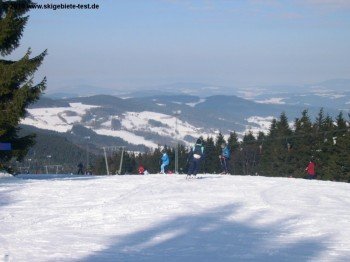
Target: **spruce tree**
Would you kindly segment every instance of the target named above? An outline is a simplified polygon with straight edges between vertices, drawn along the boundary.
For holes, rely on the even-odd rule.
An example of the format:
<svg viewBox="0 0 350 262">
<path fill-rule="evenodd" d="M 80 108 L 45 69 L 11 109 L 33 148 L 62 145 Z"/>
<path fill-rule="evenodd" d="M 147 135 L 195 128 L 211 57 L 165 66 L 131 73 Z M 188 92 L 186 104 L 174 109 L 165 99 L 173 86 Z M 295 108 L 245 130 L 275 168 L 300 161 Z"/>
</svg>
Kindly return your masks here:
<svg viewBox="0 0 350 262">
<path fill-rule="evenodd" d="M 243 135 L 242 148 L 243 148 L 241 152 L 242 154 L 242 161 L 243 174 L 245 174 L 249 175 L 254 174 L 257 172 L 256 167 L 259 150 L 258 141 L 257 143 L 256 139 L 251 130 L 249 130 L 247 134 L 246 132 L 244 136 Z"/>
<path fill-rule="evenodd" d="M 33 3 L 29 0 L 18 0 L 16 1 L 0 1 L 0 101 L 0 142 L 12 143 L 12 151 L 0 151 L 0 165 L 6 166 L 11 159 L 20 160 L 25 156 L 28 150 L 34 143 L 35 134 L 19 137 L 18 133 L 20 129 L 18 126 L 20 122 L 25 116 L 27 107 L 31 104 L 38 100 L 45 88 L 46 82 L 45 77 L 39 84 L 33 85 L 33 76 L 35 72 L 41 64 L 46 54 L 46 50 L 34 58 L 30 58 L 31 52 L 29 48 L 25 55 L 17 61 L 10 60 L 6 60 L 5 56 L 10 55 L 18 46 L 25 26 L 28 20 L 28 16 L 23 15 L 29 11 L 29 5 Z"/>
<path fill-rule="evenodd" d="M 229 169 L 231 174 L 237 174 L 237 171 L 236 166 L 238 166 L 238 159 L 237 154 L 238 156 L 239 146 L 238 137 L 236 133 L 237 132 L 231 132 L 227 142 L 230 149 L 231 155 L 231 159 L 229 163 Z"/>
<path fill-rule="evenodd" d="M 220 133 L 216 136 L 215 143 L 215 147 L 216 153 L 219 157 L 220 154 L 221 156 L 222 150 L 221 146 L 226 143 L 224 136 L 223 137 L 222 133 Z"/>
<path fill-rule="evenodd" d="M 215 173 L 220 170 L 219 167 L 219 162 L 218 155 L 216 151 L 214 140 L 212 137 L 207 137 L 207 138 L 204 142 L 205 152 L 204 163 L 201 164 L 202 170 L 206 173 Z"/>
<path fill-rule="evenodd" d="M 314 128 L 310 118 L 308 114 L 308 110 L 303 110 L 301 118 L 295 119 L 294 125 L 294 129 L 293 152 L 295 159 L 295 164 L 294 169 L 293 176 L 298 177 L 305 177 L 305 168 L 307 164 L 314 154 L 315 144 Z"/>
<path fill-rule="evenodd" d="M 331 149 L 328 153 L 328 165 L 325 171 L 326 178 L 333 178 L 338 181 L 345 181 L 350 182 L 350 137 L 349 128 L 346 122 L 341 111 L 336 118 L 336 125 L 333 136 L 331 140 L 332 144 Z"/>
<path fill-rule="evenodd" d="M 266 175 L 273 176 L 291 176 L 293 171 L 292 163 L 294 162 L 293 155 L 293 150 L 292 150 L 294 143 L 292 139 L 293 132 L 289 126 L 288 119 L 284 111 L 280 116 L 279 120 L 273 120 L 270 128 L 269 133 L 263 146 L 262 154 L 259 155 L 259 162 L 261 156 L 261 165 L 262 169 Z M 260 136 L 260 140 L 264 137 Z M 258 152 L 260 153 L 260 147 Z"/>
</svg>

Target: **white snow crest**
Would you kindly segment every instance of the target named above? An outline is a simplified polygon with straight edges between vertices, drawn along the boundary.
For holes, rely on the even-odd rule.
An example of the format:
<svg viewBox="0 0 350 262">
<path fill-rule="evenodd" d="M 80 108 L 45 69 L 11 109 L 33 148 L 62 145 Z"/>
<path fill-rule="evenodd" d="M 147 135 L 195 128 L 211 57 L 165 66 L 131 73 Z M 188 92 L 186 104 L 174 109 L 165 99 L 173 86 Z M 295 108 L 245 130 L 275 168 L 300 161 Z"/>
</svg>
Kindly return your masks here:
<svg viewBox="0 0 350 262">
<path fill-rule="evenodd" d="M 275 97 L 273 98 L 262 100 L 254 101 L 258 103 L 269 104 L 286 104 L 283 100 L 286 98 Z"/>
<path fill-rule="evenodd" d="M 132 131 L 137 130 L 150 132 L 164 136 L 181 139 L 188 135 L 197 136 L 201 134 L 201 130 L 193 126 L 187 122 L 177 119 L 173 116 L 165 114 L 155 112 L 147 111 L 141 112 L 126 112 L 121 120 L 122 126 L 125 130 Z M 150 120 L 154 120 L 160 123 L 160 126 L 152 126 L 149 122 Z M 177 127 L 178 134 L 176 134 L 176 125 Z"/>
<path fill-rule="evenodd" d="M 199 104 L 204 102 L 207 100 L 205 98 L 201 98 L 201 99 L 198 100 L 200 101 L 190 103 L 186 103 L 186 105 L 193 107 L 194 107 Z"/>
<path fill-rule="evenodd" d="M 268 133 L 271 123 L 274 118 L 273 116 L 264 117 L 256 116 L 252 116 L 248 118 L 247 117 L 247 122 L 252 124 L 254 125 L 247 125 L 245 131 L 241 134 L 243 135 L 249 131 L 251 131 L 255 137 L 256 136 L 257 136 L 259 132 L 264 132 L 265 134 Z"/>
<path fill-rule="evenodd" d="M 0 171 L 0 179 L 5 178 L 12 178 L 14 177 L 10 174 L 4 171 Z"/>
<path fill-rule="evenodd" d="M 78 123 L 81 121 L 82 117 L 89 109 L 94 108 L 99 106 L 91 105 L 87 105 L 80 103 L 70 103 L 70 107 L 63 107 L 41 108 L 27 109 L 29 116 L 22 120 L 21 123 L 27 125 L 31 125 L 43 129 L 51 130 L 59 132 L 65 132 L 69 131 L 74 123 Z"/>
</svg>

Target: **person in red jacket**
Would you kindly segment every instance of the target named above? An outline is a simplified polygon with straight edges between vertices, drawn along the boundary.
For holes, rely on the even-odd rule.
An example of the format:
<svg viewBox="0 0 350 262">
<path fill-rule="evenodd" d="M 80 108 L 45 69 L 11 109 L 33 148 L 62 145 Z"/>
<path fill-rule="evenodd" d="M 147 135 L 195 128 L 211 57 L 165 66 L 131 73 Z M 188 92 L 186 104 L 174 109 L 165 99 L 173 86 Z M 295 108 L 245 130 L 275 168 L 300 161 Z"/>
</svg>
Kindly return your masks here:
<svg viewBox="0 0 350 262">
<path fill-rule="evenodd" d="M 308 178 L 309 179 L 316 179 L 316 175 L 315 168 L 316 165 L 314 161 L 312 160 L 311 159 L 308 165 L 305 170 L 306 172 L 307 170 Z"/>
<path fill-rule="evenodd" d="M 140 165 L 138 169 L 139 176 L 140 175 L 144 175 L 145 167 L 144 169 L 143 165 Z"/>
</svg>

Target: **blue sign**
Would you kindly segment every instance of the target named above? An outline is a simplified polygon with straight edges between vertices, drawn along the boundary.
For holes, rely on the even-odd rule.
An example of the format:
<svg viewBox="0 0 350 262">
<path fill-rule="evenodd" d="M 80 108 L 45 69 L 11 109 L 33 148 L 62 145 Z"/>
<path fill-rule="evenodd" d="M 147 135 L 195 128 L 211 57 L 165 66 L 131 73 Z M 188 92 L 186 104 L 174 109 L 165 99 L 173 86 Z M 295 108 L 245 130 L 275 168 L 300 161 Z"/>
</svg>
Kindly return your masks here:
<svg viewBox="0 0 350 262">
<path fill-rule="evenodd" d="M 12 148 L 11 143 L 0 143 L 0 151 L 8 151 L 12 150 Z"/>
</svg>

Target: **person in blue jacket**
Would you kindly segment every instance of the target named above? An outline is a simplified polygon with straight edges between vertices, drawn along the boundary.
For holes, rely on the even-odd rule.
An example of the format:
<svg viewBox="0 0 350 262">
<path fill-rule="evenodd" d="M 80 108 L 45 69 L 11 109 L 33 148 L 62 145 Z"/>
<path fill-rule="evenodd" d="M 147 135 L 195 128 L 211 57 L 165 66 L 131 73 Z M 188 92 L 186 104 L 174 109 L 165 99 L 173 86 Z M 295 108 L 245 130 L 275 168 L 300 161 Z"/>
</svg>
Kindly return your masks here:
<svg viewBox="0 0 350 262">
<path fill-rule="evenodd" d="M 201 139 L 197 139 L 196 144 L 192 147 L 190 152 L 188 162 L 189 160 L 189 167 L 187 175 L 186 179 L 187 178 L 191 178 L 193 174 L 194 179 L 195 178 L 200 168 L 200 164 L 204 157 L 204 147 L 202 144 L 202 143 Z"/>
<path fill-rule="evenodd" d="M 222 173 L 220 174 L 229 174 L 228 166 L 228 162 L 230 159 L 230 150 L 227 144 L 225 143 L 224 142 L 221 146 L 222 152 L 219 156 L 220 161 L 222 170 Z"/>
<path fill-rule="evenodd" d="M 170 160 L 169 161 L 169 156 L 167 154 L 165 150 L 161 151 L 163 152 L 163 154 L 161 158 L 162 163 L 161 165 L 161 169 L 160 173 L 163 174 L 165 174 L 165 170 L 166 168 L 169 164 Z"/>
</svg>

